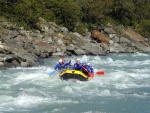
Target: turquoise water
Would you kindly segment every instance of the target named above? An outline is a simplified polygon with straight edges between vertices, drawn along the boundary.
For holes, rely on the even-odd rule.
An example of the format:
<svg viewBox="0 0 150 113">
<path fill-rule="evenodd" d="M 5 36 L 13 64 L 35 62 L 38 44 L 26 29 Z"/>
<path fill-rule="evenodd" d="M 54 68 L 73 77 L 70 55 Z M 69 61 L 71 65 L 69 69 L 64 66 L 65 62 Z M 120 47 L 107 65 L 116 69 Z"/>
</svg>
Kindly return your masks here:
<svg viewBox="0 0 150 113">
<path fill-rule="evenodd" d="M 23 68 L 21 67 L 16 68 L 12 68 L 5 70 L 0 70 L 0 113 L 150 113 L 150 107 L 149 109 L 150 101 L 150 54 L 145 54 L 138 53 L 134 54 L 113 54 L 105 56 L 78 56 L 82 61 L 84 60 L 89 62 L 93 64 L 95 71 L 102 70 L 106 72 L 104 76 L 97 75 L 91 80 L 86 82 L 76 81 L 64 81 L 59 79 L 58 75 L 51 77 L 48 76 L 48 73 L 52 71 L 54 66 L 58 60 L 57 58 L 53 58 L 45 59 L 43 64 L 38 67 Z M 74 63 L 77 57 L 67 57 L 66 60 L 72 59 L 72 63 Z"/>
</svg>

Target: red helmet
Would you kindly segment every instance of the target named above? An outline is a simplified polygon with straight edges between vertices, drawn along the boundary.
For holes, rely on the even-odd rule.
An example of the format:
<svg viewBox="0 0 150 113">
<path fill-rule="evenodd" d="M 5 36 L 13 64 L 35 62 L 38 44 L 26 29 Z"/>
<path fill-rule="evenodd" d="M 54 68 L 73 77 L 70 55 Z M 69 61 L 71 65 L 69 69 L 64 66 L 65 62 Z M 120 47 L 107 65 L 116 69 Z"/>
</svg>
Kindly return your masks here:
<svg viewBox="0 0 150 113">
<path fill-rule="evenodd" d="M 65 58 L 62 58 L 62 61 L 65 62 Z"/>
</svg>

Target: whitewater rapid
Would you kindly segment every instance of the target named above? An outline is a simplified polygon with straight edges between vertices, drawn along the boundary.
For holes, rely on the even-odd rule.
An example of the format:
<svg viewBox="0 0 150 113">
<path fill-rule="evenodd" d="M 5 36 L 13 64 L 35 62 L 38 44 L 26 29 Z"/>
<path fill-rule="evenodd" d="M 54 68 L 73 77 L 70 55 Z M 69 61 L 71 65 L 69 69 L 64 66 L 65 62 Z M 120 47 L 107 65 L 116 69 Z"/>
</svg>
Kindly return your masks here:
<svg viewBox="0 0 150 113">
<path fill-rule="evenodd" d="M 78 56 L 66 57 L 66 61 L 71 59 L 73 64 L 75 62 L 76 58 L 80 58 L 81 61 L 86 61 L 93 64 L 95 71 L 102 70 L 106 73 L 104 76 L 97 75 L 91 80 L 86 82 L 78 81 L 69 81 L 61 80 L 58 75 L 53 76 L 49 77 L 48 73 L 52 71 L 59 59 L 55 58 L 44 59 L 43 61 L 44 63 L 37 67 L 33 67 L 25 68 L 21 67 L 15 68 L 10 68 L 6 70 L 0 70 L 0 113 L 10 112 L 13 113 L 149 113 L 150 111 L 149 107 L 150 101 L 150 71 L 150 54 L 135 53 L 137 54 L 111 54 L 107 56 L 88 56 L 84 55 L 82 56 Z"/>
</svg>

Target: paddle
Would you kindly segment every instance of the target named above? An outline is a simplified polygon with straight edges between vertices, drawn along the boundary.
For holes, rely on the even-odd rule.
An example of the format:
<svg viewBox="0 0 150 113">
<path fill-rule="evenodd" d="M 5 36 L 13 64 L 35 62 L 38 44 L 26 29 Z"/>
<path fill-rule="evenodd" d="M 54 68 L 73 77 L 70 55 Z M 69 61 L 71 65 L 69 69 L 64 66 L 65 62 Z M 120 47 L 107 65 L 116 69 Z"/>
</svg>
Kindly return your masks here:
<svg viewBox="0 0 150 113">
<path fill-rule="evenodd" d="M 96 74 L 99 75 L 104 75 L 104 71 L 97 71 Z"/>
<path fill-rule="evenodd" d="M 48 76 L 52 76 L 56 74 L 57 72 L 58 71 L 54 70 L 48 74 L 50 75 Z"/>
<path fill-rule="evenodd" d="M 90 72 L 88 72 L 88 75 L 93 78 L 94 76 L 94 74 Z"/>
</svg>

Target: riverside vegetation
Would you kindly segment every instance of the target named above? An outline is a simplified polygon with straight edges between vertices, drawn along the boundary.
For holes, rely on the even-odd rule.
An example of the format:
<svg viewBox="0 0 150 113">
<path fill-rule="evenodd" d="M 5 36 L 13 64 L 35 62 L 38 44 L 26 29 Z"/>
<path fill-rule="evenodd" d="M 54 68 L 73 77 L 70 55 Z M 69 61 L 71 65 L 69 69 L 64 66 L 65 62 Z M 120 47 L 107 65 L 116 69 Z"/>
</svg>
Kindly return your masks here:
<svg viewBox="0 0 150 113">
<path fill-rule="evenodd" d="M 149 36 L 150 26 L 150 5 L 149 0 L 126 0 L 128 1 L 120 0 L 121 1 L 115 0 L 43 0 L 1 0 L 0 3 L 0 68 L 9 67 L 14 67 L 21 66 L 25 67 L 29 66 L 38 65 L 39 58 L 57 57 L 61 56 L 70 55 L 105 55 L 108 53 L 123 53 L 146 52 L 150 52 L 150 40 Z"/>
<path fill-rule="evenodd" d="M 48 21 L 56 22 L 58 24 L 66 27 L 70 30 L 74 31 L 83 32 L 85 27 L 86 28 L 92 29 L 94 27 L 93 25 L 97 26 L 101 24 L 105 24 L 109 23 L 114 24 L 121 24 L 125 26 L 132 26 L 137 31 L 144 36 L 150 37 L 150 0 L 0 0 L 0 16 L 1 16 L 5 17 L 11 21 L 16 23 L 20 26 L 24 26 L 26 28 L 39 28 L 36 25 L 37 21 L 40 16 Z"/>
</svg>

